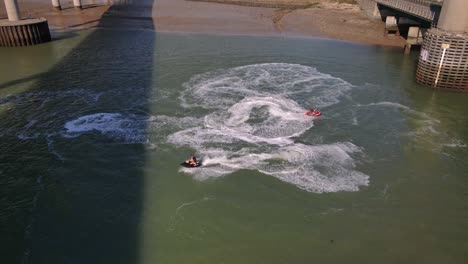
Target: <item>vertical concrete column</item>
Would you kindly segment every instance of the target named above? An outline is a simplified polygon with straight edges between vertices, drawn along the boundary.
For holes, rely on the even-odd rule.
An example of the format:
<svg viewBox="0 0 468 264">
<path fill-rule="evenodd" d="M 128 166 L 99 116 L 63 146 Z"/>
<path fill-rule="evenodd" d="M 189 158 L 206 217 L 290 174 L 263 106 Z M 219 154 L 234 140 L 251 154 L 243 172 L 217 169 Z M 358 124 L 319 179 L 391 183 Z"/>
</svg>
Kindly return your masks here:
<svg viewBox="0 0 468 264">
<path fill-rule="evenodd" d="M 81 0 L 73 0 L 74 6 L 76 8 L 80 8 L 81 10 L 82 7 Z"/>
<path fill-rule="evenodd" d="M 443 4 L 438 24 L 438 27 L 444 30 L 456 33 L 463 33 L 468 27 L 468 1 L 464 0 L 445 0 Z"/>
<path fill-rule="evenodd" d="M 393 34 L 393 32 L 396 36 L 400 36 L 399 35 L 398 23 L 396 17 L 392 16 L 387 16 L 385 22 L 385 28 L 384 35 L 386 36 L 391 33 Z"/>
<path fill-rule="evenodd" d="M 408 39 L 413 38 L 411 39 L 416 39 L 416 41 L 419 41 L 417 40 L 422 39 L 422 33 L 419 27 L 415 26 L 410 26 L 408 32 Z"/>
<path fill-rule="evenodd" d="M 60 0 L 52 0 L 52 4 L 54 8 L 60 10 L 61 8 Z"/>
<path fill-rule="evenodd" d="M 416 45 L 421 43 L 423 39 L 422 37 L 422 33 L 419 27 L 413 26 L 409 28 L 408 34 L 404 50 L 404 54 L 410 54 L 412 45 Z"/>
<path fill-rule="evenodd" d="M 381 17 L 380 11 L 378 7 L 377 3 L 374 3 L 372 7 L 372 11 L 371 16 L 373 19 L 380 19 Z"/>
<path fill-rule="evenodd" d="M 4 0 L 5 5 L 9 21 L 18 21 L 20 20 L 20 16 L 19 11 L 18 4 L 17 0 Z"/>
</svg>

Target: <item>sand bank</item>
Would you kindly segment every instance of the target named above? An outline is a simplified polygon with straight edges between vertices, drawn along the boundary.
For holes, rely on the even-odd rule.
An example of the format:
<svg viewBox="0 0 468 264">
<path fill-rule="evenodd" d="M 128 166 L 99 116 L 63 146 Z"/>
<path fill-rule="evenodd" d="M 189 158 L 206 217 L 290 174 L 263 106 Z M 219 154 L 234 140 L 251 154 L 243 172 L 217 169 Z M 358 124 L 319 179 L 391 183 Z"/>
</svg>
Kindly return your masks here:
<svg viewBox="0 0 468 264">
<path fill-rule="evenodd" d="M 325 37 L 367 44 L 404 47 L 404 39 L 393 36 L 387 37 L 383 36 L 384 28 L 384 22 L 369 20 L 356 4 L 348 4 L 353 0 L 341 0 L 341 4 L 333 0 L 189 0 L 161 0 L 147 1 L 132 4 L 135 8 L 119 11 L 104 4 L 105 0 L 83 0 L 84 9 L 80 10 L 73 8 L 72 0 L 62 1 L 63 11 L 57 11 L 53 9 L 49 1 L 33 0 L 20 1 L 22 17 L 46 17 L 49 21 L 49 25 L 53 28 L 85 28 L 98 26 L 101 17 L 111 15 L 116 18 L 122 17 L 128 20 L 135 19 L 134 26 L 139 27 L 137 19 L 146 18 L 152 20 L 155 30 L 165 32 L 183 32 L 249 35 Z M 0 6 L 0 17 L 6 17 L 4 6 Z"/>
</svg>

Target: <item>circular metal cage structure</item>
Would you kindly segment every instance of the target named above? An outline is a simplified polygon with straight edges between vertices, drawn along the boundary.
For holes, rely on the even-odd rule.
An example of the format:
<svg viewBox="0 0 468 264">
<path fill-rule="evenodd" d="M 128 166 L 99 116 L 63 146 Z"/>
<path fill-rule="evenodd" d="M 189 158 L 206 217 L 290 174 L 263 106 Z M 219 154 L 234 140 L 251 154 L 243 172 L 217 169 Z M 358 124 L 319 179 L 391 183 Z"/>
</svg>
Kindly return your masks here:
<svg viewBox="0 0 468 264">
<path fill-rule="evenodd" d="M 44 18 L 37 18 L 35 19 L 27 19 L 16 21 L 0 20 L 0 47 L 10 47 L 27 46 L 39 44 L 51 41 L 51 37 L 49 29 L 47 20 Z"/>
<path fill-rule="evenodd" d="M 416 74 L 416 78 L 417 82 L 431 86 L 435 88 L 445 89 L 464 92 L 468 92 L 468 38 L 467 34 L 458 34 L 452 33 L 436 28 L 432 28 L 426 32 L 419 59 Z"/>
</svg>

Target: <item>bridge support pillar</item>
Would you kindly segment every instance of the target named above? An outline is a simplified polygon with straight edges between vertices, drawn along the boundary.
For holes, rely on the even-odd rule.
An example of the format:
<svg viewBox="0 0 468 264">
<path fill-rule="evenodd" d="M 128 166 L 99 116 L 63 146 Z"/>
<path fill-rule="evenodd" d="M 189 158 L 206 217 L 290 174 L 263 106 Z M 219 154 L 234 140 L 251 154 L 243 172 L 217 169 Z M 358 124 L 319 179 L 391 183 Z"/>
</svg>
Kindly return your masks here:
<svg viewBox="0 0 468 264">
<path fill-rule="evenodd" d="M 80 9 L 82 8 L 82 5 L 81 0 L 73 0 L 74 7 Z"/>
<path fill-rule="evenodd" d="M 37 19 L 25 19 L 18 21 L 0 20 L 0 47 L 10 47 L 27 46 L 39 44 L 50 41 L 51 39 L 50 33 L 47 20 L 43 18 Z"/>
<path fill-rule="evenodd" d="M 406 43 L 404 49 L 404 53 L 405 55 L 409 55 L 411 51 L 412 44 Z"/>
<path fill-rule="evenodd" d="M 405 54 L 410 54 L 412 46 L 415 45 L 422 45 L 423 38 L 421 30 L 419 27 L 409 27 L 409 29 L 407 39 L 405 44 L 404 53 Z"/>
<path fill-rule="evenodd" d="M 458 91 L 468 92 L 468 2 L 465 0 L 452 0 L 448 1 L 444 1 L 439 21 L 438 28 L 432 28 L 426 32 L 416 72 L 416 78 L 417 82 L 437 88 Z"/>
<path fill-rule="evenodd" d="M 10 21 L 19 21 L 20 19 L 20 14 L 17 0 L 5 0 L 4 2 L 9 22 Z"/>
<path fill-rule="evenodd" d="M 362 11 L 370 18 L 374 20 L 379 20 L 381 19 L 381 15 L 376 1 L 374 0 L 355 0 L 358 4 Z"/>
<path fill-rule="evenodd" d="M 384 35 L 386 36 L 389 34 L 394 34 L 397 36 L 399 36 L 399 31 L 396 17 L 392 16 L 388 16 L 386 17 L 385 26 L 385 30 Z"/>
<path fill-rule="evenodd" d="M 12 47 L 33 45 L 43 43 L 51 40 L 48 24 L 46 19 L 21 19 L 18 4 L 18 0 L 4 0 L 5 5 L 8 17 L 8 19 L 0 19 L 0 47 Z"/>
<path fill-rule="evenodd" d="M 61 10 L 61 7 L 60 0 L 52 0 L 52 5 L 55 9 L 60 10 Z"/>
<path fill-rule="evenodd" d="M 440 29 L 432 28 L 425 34 L 424 41 L 419 58 L 418 65 L 416 72 L 416 81 L 436 88 L 447 89 L 463 92 L 468 92 L 468 64 L 465 63 L 468 61 L 468 35 L 451 33 Z"/>
</svg>

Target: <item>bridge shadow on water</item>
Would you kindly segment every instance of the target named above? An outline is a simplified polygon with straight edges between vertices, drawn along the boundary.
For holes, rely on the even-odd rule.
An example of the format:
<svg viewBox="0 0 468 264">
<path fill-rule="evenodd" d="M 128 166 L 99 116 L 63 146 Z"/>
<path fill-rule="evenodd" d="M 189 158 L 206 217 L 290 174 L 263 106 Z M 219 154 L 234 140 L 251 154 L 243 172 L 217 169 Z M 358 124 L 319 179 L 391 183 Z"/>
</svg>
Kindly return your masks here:
<svg viewBox="0 0 468 264">
<path fill-rule="evenodd" d="M 115 113 L 139 116 L 143 118 L 150 112 L 145 102 L 151 93 L 154 67 L 153 62 L 156 36 L 151 16 L 152 0 L 143 0 L 112 5 L 97 26 L 104 29 L 92 30 L 85 38 L 51 69 L 45 73 L 23 79 L 36 81 L 29 90 L 21 94 L 0 99 L 0 106 L 9 104 L 9 111 L 0 112 L 0 122 L 8 126 L 8 131 L 0 136 L 0 183 L 3 187 L 0 203 L 0 263 L 138 263 L 143 194 L 143 175 L 146 147 L 141 143 L 124 142 L 107 137 L 93 130 L 81 135 L 67 138 L 56 131 L 64 131 L 64 125 L 71 120 L 99 113 Z M 30 140 L 9 131 L 28 131 L 35 129 L 39 136 L 29 134 Z M 22 80 L 7 83 L 14 85 Z"/>
</svg>

